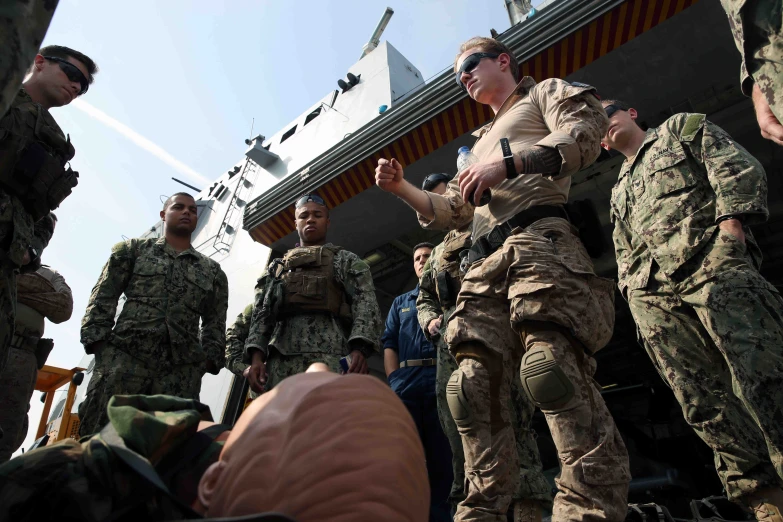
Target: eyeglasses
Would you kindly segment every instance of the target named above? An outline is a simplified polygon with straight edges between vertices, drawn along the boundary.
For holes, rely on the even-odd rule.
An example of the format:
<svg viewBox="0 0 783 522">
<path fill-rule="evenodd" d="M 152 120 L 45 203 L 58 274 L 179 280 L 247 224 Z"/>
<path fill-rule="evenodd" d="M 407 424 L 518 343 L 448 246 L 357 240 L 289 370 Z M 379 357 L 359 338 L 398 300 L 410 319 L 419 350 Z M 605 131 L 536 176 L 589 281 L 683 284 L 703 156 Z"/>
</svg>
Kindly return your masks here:
<svg viewBox="0 0 783 522">
<path fill-rule="evenodd" d="M 461 77 L 463 73 L 470 73 L 478 66 L 480 61 L 484 58 L 496 58 L 500 55 L 498 53 L 480 52 L 469 55 L 466 59 L 465 59 L 460 67 L 456 72 L 456 81 L 462 90 L 467 90 L 465 85 L 461 82 Z"/>
<path fill-rule="evenodd" d="M 301 197 L 295 204 L 295 208 L 299 208 L 307 203 L 312 202 L 323 206 L 328 208 L 326 202 L 319 196 L 315 194 L 306 194 Z"/>
<path fill-rule="evenodd" d="M 605 107 L 605 111 L 608 118 L 611 118 L 613 114 L 617 112 L 617 111 L 621 111 L 626 110 L 621 108 L 614 105 L 608 105 Z"/>
<path fill-rule="evenodd" d="M 61 69 L 66 75 L 70 81 L 76 82 L 80 82 L 81 89 L 77 96 L 80 96 L 87 92 L 89 86 L 89 82 L 80 69 L 73 64 L 65 59 L 51 56 L 42 56 L 46 59 L 58 63 Z"/>
<path fill-rule="evenodd" d="M 442 182 L 448 183 L 453 177 L 443 173 L 435 173 L 427 176 L 424 180 L 422 184 L 422 190 L 430 191 L 436 186 Z"/>
</svg>

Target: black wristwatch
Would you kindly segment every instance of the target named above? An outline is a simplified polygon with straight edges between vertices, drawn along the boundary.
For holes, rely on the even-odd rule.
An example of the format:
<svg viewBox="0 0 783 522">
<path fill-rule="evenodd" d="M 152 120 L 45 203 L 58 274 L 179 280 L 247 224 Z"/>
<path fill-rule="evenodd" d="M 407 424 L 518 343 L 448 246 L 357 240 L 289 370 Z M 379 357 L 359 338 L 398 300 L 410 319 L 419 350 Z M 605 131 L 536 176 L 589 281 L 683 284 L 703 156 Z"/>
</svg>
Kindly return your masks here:
<svg viewBox="0 0 783 522">
<path fill-rule="evenodd" d="M 507 138 L 501 138 L 500 143 L 503 155 L 503 159 L 505 163 L 507 172 L 506 178 L 510 180 L 516 178 L 519 174 L 515 166 L 514 158 Z"/>
<path fill-rule="evenodd" d="M 717 225 L 724 221 L 732 219 L 736 220 L 740 222 L 740 224 L 744 225 L 745 219 L 744 220 L 744 215 L 740 214 L 731 214 L 729 215 L 725 215 L 717 219 L 715 223 Z"/>
</svg>

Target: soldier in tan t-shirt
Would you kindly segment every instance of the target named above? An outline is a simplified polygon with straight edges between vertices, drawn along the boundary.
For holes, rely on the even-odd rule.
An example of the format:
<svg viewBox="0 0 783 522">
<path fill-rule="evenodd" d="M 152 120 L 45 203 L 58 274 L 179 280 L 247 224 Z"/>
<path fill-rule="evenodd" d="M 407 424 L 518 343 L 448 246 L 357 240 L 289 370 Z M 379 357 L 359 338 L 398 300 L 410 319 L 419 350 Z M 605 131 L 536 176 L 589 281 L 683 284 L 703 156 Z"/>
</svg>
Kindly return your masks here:
<svg viewBox="0 0 783 522">
<path fill-rule="evenodd" d="M 473 242 L 455 311 L 449 320 L 445 338 L 460 365 L 448 384 L 449 405 L 462 437 L 465 452 L 466 498 L 459 506 L 455 520 L 504 521 L 515 487 L 517 459 L 508 403 L 510 376 L 521 374 L 526 393 L 544 413 L 560 457 L 561 469 L 553 513 L 553 520 L 624 520 L 630 473 L 626 448 L 592 377 L 596 366 L 593 354 L 608 343 L 614 326 L 613 281 L 596 277 L 591 260 L 564 211 L 572 175 L 596 160 L 608 121 L 592 87 L 551 79 L 538 84 L 529 76 L 518 80 L 518 65 L 508 48 L 493 39 L 474 38 L 462 45 L 455 66 L 458 82 L 474 100 L 491 106 L 496 116 L 493 121 L 480 129 L 473 151 L 481 162 L 462 171 L 443 196 L 421 191 L 403 179 L 403 170 L 397 159 L 381 159 L 376 170 L 376 184 L 406 201 L 418 214 L 423 228 L 459 228 L 473 218 Z M 514 520 L 540 520 L 540 510 L 525 503 L 514 504 Z M 493 198 L 487 206 L 475 208 L 467 202 L 472 193 L 476 202 L 489 187 Z M 508 139 L 507 153 L 502 152 L 501 139 Z"/>
</svg>

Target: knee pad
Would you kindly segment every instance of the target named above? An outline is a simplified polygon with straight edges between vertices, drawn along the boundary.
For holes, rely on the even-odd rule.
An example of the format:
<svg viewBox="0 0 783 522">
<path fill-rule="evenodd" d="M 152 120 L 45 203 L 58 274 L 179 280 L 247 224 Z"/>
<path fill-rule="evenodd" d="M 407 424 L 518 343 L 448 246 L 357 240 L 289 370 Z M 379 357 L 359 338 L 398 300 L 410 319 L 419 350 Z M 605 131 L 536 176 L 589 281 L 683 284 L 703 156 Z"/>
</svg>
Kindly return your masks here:
<svg viewBox="0 0 783 522">
<path fill-rule="evenodd" d="M 572 383 L 555 360 L 551 351 L 545 347 L 539 347 L 531 350 L 523 356 L 520 374 L 523 389 L 534 404 L 541 409 L 555 413 L 562 410 L 574 397 L 575 391 Z"/>
<path fill-rule="evenodd" d="M 446 393 L 448 406 L 455 423 L 458 428 L 469 428 L 473 423 L 473 417 L 463 390 L 463 379 L 464 375 L 461 369 L 457 368 L 452 374 L 446 386 Z"/>
</svg>

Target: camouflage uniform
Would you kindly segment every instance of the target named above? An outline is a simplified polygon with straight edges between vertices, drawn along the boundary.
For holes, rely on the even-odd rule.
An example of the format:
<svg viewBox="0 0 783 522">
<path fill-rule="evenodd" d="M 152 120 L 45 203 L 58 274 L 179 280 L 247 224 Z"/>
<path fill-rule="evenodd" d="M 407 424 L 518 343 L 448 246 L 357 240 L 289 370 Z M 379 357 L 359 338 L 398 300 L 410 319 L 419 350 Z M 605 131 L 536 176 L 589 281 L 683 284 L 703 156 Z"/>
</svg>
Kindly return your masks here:
<svg viewBox="0 0 783 522">
<path fill-rule="evenodd" d="M 196 447 L 206 435 L 197 433 L 199 422 L 212 420 L 208 407 L 196 401 L 166 396 L 117 396 L 110 399 L 107 410 L 108 426 L 101 432 L 79 442 L 69 439 L 28 452 L 0 466 L 0 520 L 31 521 L 51 520 L 55 516 L 64 520 L 98 521 L 113 520 L 176 520 L 195 517 L 189 506 L 196 499 L 198 483 L 208 467 L 218 459 L 223 443 L 206 440 Z M 152 485 L 139 471 L 153 468 L 172 495 L 168 495 Z M 118 453 L 117 446 L 123 454 L 136 453 L 140 468 L 132 469 Z"/>
<path fill-rule="evenodd" d="M 614 321 L 613 282 L 595 276 L 592 263 L 573 226 L 562 218 L 543 218 L 523 229 L 515 228 L 496 252 L 471 264 L 463 279 L 456 306 L 448 324 L 445 339 L 461 366 L 449 382 L 451 410 L 464 442 L 467 497 L 459 506 L 455 520 L 504 520 L 516 484 L 517 455 L 509 408 L 510 383 L 520 369 L 520 359 L 550 354 L 574 392 L 568 403 L 542 407 L 560 458 L 561 467 L 553 509 L 553 520 L 624 520 L 630 474 L 626 448 L 592 377 L 596 365 L 590 354 L 603 347 L 611 337 Z M 461 199 L 457 178 L 451 181 L 444 196 L 425 192 L 433 204 L 434 220 L 418 216 L 423 227 L 460 229 L 472 219 L 474 242 L 518 213 L 537 206 L 566 204 L 571 175 L 591 164 L 599 154 L 600 142 L 609 122 L 590 86 L 572 85 L 554 78 L 538 84 L 526 76 L 500 108 L 492 122 L 475 132 L 479 139 L 472 150 L 482 162 L 502 161 L 500 138 L 508 138 L 513 152 L 535 145 L 559 151 L 562 161 L 560 171 L 552 176 L 522 175 L 492 187 L 492 202 L 475 209 Z"/>
<path fill-rule="evenodd" d="M 95 353 L 96 365 L 85 398 L 79 408 L 81 436 L 95 432 L 106 422 L 106 405 L 112 395 L 134 393 L 173 395 L 198 399 L 202 379 L 210 361 L 219 370 L 225 363 L 225 328 L 228 294 L 227 277 L 218 263 L 190 248 L 178 254 L 162 237 L 158 239 L 132 239 L 116 244 L 91 295 L 82 324 L 81 341 L 88 353 L 93 343 L 104 340 L 105 346 Z M 114 321 L 119 296 L 124 293 L 127 299 L 115 325 Z"/>
<path fill-rule="evenodd" d="M 28 426 L 28 406 L 35 388 L 38 367 L 43 365 L 47 353 L 36 353 L 44 333 L 45 318 L 57 324 L 68 320 L 71 316 L 73 308 L 73 300 L 71 290 L 60 273 L 46 266 L 42 266 L 37 272 L 23 274 L 18 277 L 18 301 L 15 332 L 6 369 L 0 375 L 0 423 L 3 427 L 4 437 L 0 438 L 0 462 L 6 462 L 22 443 L 27 434 Z"/>
<path fill-rule="evenodd" d="M 253 308 L 253 304 L 249 304 L 237 317 L 234 323 L 227 329 L 226 336 L 226 368 L 239 377 L 244 379 L 243 373 L 249 364 L 243 362 L 244 354 L 244 346 L 249 334 Z M 252 390 L 249 391 L 251 399 L 255 399 L 259 394 Z"/>
<path fill-rule="evenodd" d="M 727 14 L 736 45 L 742 57 L 741 72 L 741 87 L 744 94 L 750 96 L 754 82 L 758 85 L 772 111 L 779 121 L 783 122 L 783 33 L 781 26 L 783 19 L 783 8 L 779 0 L 720 0 Z"/>
<path fill-rule="evenodd" d="M 32 64 L 42 42 L 59 0 L 0 0 L 0 49 L 5 50 L 0 55 L 0 118 L 6 113 L 27 72 Z"/>
<path fill-rule="evenodd" d="M 275 320 L 273 308 L 280 307 L 278 302 L 264 306 L 264 297 L 278 281 L 266 273 L 259 279 L 256 289 L 256 296 L 250 330 L 245 346 L 245 364 L 250 362 L 249 349 L 259 349 L 265 354 L 268 377 L 266 389 L 270 390 L 285 377 L 304 372 L 312 362 L 323 362 L 333 371 L 340 372 L 339 359 L 358 348 L 366 358 L 379 350 L 379 341 L 382 331 L 382 322 L 369 266 L 355 254 L 328 243 L 322 247 L 334 250 L 334 274 L 338 284 L 344 291 L 350 306 L 352 318 L 350 327 L 344 326 L 338 318 L 328 313 L 306 313 Z M 272 301 L 278 301 L 283 299 L 279 296 Z"/>
<path fill-rule="evenodd" d="M 458 367 L 457 362 L 451 354 L 442 335 L 432 338 L 428 330 L 429 323 L 443 315 L 441 325 L 444 330 L 454 309 L 454 305 L 441 309 L 436 289 L 435 274 L 442 270 L 444 244 L 462 231 L 449 231 L 442 243 L 434 248 L 424 268 L 420 282 L 420 291 L 417 301 L 418 319 L 426 337 L 436 343 L 437 356 L 436 395 L 439 418 L 452 450 L 454 481 L 449 500 L 456 504 L 465 498 L 464 456 L 461 439 L 447 402 L 446 393 L 446 386 L 452 374 Z M 542 466 L 534 433 L 530 428 L 534 407 L 525 393 L 517 379 L 512 379 L 511 385 L 512 395 L 509 406 L 511 421 L 515 434 L 517 453 L 519 460 L 519 480 L 513 496 L 514 500 L 536 500 L 547 506 L 551 505 L 552 500 L 551 489 L 542 473 Z"/>
<path fill-rule="evenodd" d="M 783 477 L 783 330 L 783 299 L 759 273 L 760 251 L 749 230 L 745 227 L 746 245 L 714 224 L 721 216 L 742 215 L 746 225 L 765 221 L 768 215 L 766 177 L 761 164 L 725 132 L 698 114 L 676 114 L 656 129 L 650 129 L 638 154 L 624 163 L 612 194 L 611 217 L 615 224 L 614 236 L 620 288 L 628 301 L 646 350 L 682 405 L 684 418 L 715 453 L 716 468 L 730 498 L 735 499 L 764 487 L 777 484 L 777 476 Z"/>
<path fill-rule="evenodd" d="M 53 231 L 50 221 L 46 217 L 36 223 L 17 197 L 0 187 L 0 243 L 6 245 L 0 253 L 0 372 L 4 367 L 13 333 L 16 309 L 16 277 L 22 267 L 24 254 L 32 247 L 39 255 L 48 244 Z M 17 94 L 10 111 L 0 121 L 0 143 L 8 130 L 25 137 L 34 136 L 38 114 L 42 117 L 42 124 L 59 137 L 65 139 L 65 135 L 49 112 L 33 101 L 24 89 L 15 88 Z M 13 168 L 3 164 L 4 157 L 0 154 L 0 168 Z M 23 270 L 34 269 L 38 267 L 28 267 Z"/>
</svg>

